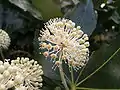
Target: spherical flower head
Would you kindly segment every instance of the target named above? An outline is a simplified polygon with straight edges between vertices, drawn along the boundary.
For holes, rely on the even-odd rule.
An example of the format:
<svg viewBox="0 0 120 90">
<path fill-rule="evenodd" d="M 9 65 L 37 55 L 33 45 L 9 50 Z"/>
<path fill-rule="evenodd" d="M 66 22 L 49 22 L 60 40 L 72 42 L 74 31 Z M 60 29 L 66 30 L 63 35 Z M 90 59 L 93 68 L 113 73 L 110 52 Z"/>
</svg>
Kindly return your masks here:
<svg viewBox="0 0 120 90">
<path fill-rule="evenodd" d="M 0 47 L 4 49 L 7 49 L 9 46 L 11 41 L 9 36 L 4 30 L 0 29 Z"/>
<path fill-rule="evenodd" d="M 22 58 L 24 57 L 20 58 L 18 57 L 17 59 L 12 61 L 11 64 L 12 65 L 17 67 L 18 69 L 16 75 L 14 79 L 14 81 L 18 86 L 21 85 L 26 87 L 24 88 L 28 88 L 24 90 L 40 90 L 38 89 L 42 87 L 42 81 L 43 81 L 42 77 L 43 73 L 42 66 L 38 64 L 38 62 L 33 59 L 31 60 L 28 58 Z"/>
<path fill-rule="evenodd" d="M 39 38 L 40 44 L 40 49 L 42 49 L 44 51 L 43 54 L 45 57 L 50 57 L 53 62 L 57 65 L 59 66 L 58 62 L 62 62 L 64 61 L 70 68 L 71 66 L 76 70 L 77 70 L 83 66 L 85 65 L 88 60 L 89 54 L 89 48 L 88 50 L 89 44 L 88 39 L 89 39 L 87 34 L 83 34 L 85 33 L 82 31 L 80 26 L 75 26 L 75 23 L 68 19 L 54 18 L 56 19 L 50 19 L 45 25 L 45 29 L 39 32 L 41 33 Z M 58 61 L 57 57 L 61 59 Z"/>
<path fill-rule="evenodd" d="M 7 58 L 5 61 L 5 62 L 0 61 L 0 90 L 7 90 L 13 87 L 16 89 L 14 90 L 40 90 L 38 89 L 42 87 L 42 74 L 43 76 L 42 66 L 41 66 L 37 63 L 38 62 L 32 59 L 33 60 L 29 60 L 29 58 L 19 58 L 19 57 L 15 60 L 11 60 L 10 64 Z"/>
</svg>

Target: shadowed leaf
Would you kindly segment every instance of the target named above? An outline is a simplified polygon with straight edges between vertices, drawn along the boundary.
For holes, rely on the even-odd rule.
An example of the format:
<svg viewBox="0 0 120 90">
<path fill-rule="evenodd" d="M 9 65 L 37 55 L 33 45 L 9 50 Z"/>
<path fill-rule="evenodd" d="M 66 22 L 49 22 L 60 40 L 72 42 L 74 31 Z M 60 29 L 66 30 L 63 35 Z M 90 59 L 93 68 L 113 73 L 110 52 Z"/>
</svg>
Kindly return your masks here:
<svg viewBox="0 0 120 90">
<path fill-rule="evenodd" d="M 31 13 L 34 17 L 41 20 L 42 18 L 41 13 L 33 6 L 35 5 L 33 5 L 28 1 L 30 0 L 9 0 L 9 1 L 19 7 L 25 11 L 27 11 Z"/>
<path fill-rule="evenodd" d="M 80 25 L 83 31 L 89 35 L 91 35 L 92 31 L 95 29 L 97 21 L 96 18 L 95 12 L 93 8 L 92 0 L 86 0 L 86 2 L 81 1 L 78 5 L 76 5 L 72 12 L 68 12 L 65 16 L 65 17 L 70 19 L 76 23 L 76 25 Z"/>
</svg>

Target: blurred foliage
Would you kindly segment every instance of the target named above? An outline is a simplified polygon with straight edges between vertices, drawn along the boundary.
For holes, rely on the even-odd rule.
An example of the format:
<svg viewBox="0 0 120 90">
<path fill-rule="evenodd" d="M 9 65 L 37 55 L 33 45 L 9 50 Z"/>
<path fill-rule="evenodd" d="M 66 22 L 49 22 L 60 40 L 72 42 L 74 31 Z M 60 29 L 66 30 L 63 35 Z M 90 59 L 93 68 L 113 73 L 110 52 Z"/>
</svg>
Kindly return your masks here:
<svg viewBox="0 0 120 90">
<path fill-rule="evenodd" d="M 1 0 L 0 3 L 0 28 L 1 28 L 7 32 L 10 36 L 11 40 L 11 44 L 9 48 L 9 49 L 6 54 L 6 58 L 13 58 L 13 55 L 15 59 L 18 56 L 25 56 L 34 57 L 32 56 L 33 52 L 33 48 L 32 41 L 33 43 L 34 33 L 35 29 L 39 27 L 40 26 L 42 26 L 42 21 L 38 20 L 28 13 L 15 6 L 8 2 L 8 0 Z"/>
<path fill-rule="evenodd" d="M 66 0 L 18 0 L 16 3 L 16 0 L 0 0 L 0 28 L 4 29 L 10 36 L 12 41 L 10 46 L 8 50 L 4 52 L 5 58 L 15 59 L 18 56 L 22 57 L 22 56 L 26 57 L 34 58 L 37 60 L 42 64 L 44 72 L 44 85 L 43 90 L 64 90 L 60 80 L 59 74 L 58 72 L 51 69 L 53 63 L 48 60 L 44 60 L 46 59 L 41 55 L 40 54 L 38 38 L 39 36 L 39 32 L 43 27 L 43 23 L 47 21 L 49 19 L 55 17 L 63 17 L 68 18 L 75 22 L 76 24 L 81 26 L 82 30 L 90 36 L 90 52 L 91 54 L 90 59 L 83 72 L 81 77 L 79 81 L 83 79 L 91 73 L 106 61 L 120 46 L 119 37 L 120 39 L 120 0 Z M 116 56 L 109 61 L 111 62 L 108 62 L 106 66 L 105 66 L 98 72 L 86 81 L 81 84 L 80 87 L 97 88 L 104 88 L 119 89 L 120 87 L 119 82 L 120 84 L 120 74 L 119 72 L 120 68 L 120 64 L 119 60 L 120 56 L 120 52 L 119 52 L 115 55 Z M 79 75 L 75 72 L 75 76 Z"/>
<path fill-rule="evenodd" d="M 104 67 L 98 72 L 90 78 L 81 84 L 82 87 L 94 88 L 98 88 L 111 89 L 109 88 L 119 89 L 120 87 L 119 85 L 120 81 L 120 76 L 118 75 L 120 75 L 118 71 L 120 68 L 120 60 L 119 62 L 120 56 L 120 50 Z M 99 50 L 97 50 L 92 54 L 90 59 L 83 72 L 81 77 L 81 81 L 83 79 L 90 74 L 100 66 L 106 61 L 107 61 L 108 58 L 120 48 L 120 44 L 119 40 L 120 36 L 119 34 L 117 37 L 108 44 L 105 44 L 105 43 L 101 46 Z"/>
<path fill-rule="evenodd" d="M 59 6 L 56 5 L 53 1 L 54 0 L 32 0 L 30 1 L 34 4 L 32 5 L 35 5 L 38 10 L 40 11 L 44 20 L 49 20 L 51 18 L 58 17 L 62 17 L 63 15 L 60 10 Z"/>
<path fill-rule="evenodd" d="M 114 39 L 117 35 L 119 35 L 120 30 L 119 29 L 120 24 L 119 21 L 120 20 L 119 13 L 117 10 L 118 10 L 119 6 L 116 5 L 116 2 L 117 4 L 119 0 L 115 1 L 112 2 L 107 4 L 108 3 L 104 3 L 105 5 L 102 9 L 101 6 L 102 3 L 101 3 L 97 6 L 100 8 L 95 8 L 95 9 L 98 14 L 98 19 L 97 23 L 96 28 L 92 34 L 90 39 L 91 45 L 91 49 L 92 51 L 97 49 L 104 43 L 108 43 Z"/>
<path fill-rule="evenodd" d="M 85 0 L 87 1 L 82 1 L 77 4 L 73 9 L 72 11 L 65 14 L 65 17 L 70 19 L 76 23 L 76 25 L 82 26 L 81 27 L 81 28 L 86 34 L 91 35 L 92 31 L 95 29 L 97 21 L 97 15 L 94 10 L 93 8 L 93 4 L 91 0 Z"/>
<path fill-rule="evenodd" d="M 31 13 L 34 17 L 38 19 L 42 19 L 41 13 L 37 10 L 33 4 L 31 4 L 29 0 L 9 0 L 9 1 L 19 7 L 25 11 L 27 11 Z"/>
</svg>

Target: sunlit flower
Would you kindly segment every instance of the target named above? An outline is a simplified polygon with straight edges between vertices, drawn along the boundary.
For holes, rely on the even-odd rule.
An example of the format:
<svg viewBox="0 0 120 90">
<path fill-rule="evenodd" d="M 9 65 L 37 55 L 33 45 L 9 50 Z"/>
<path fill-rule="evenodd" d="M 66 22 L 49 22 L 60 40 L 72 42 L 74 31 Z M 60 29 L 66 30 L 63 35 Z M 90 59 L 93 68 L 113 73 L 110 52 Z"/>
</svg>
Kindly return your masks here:
<svg viewBox="0 0 120 90">
<path fill-rule="evenodd" d="M 0 29 L 0 47 L 6 49 L 9 47 L 11 41 L 9 36 L 4 30 Z"/>
<path fill-rule="evenodd" d="M 85 33 L 82 31 L 80 26 L 75 27 L 75 23 L 70 20 L 66 19 L 54 18 L 56 19 L 50 19 L 45 25 L 45 29 L 44 29 L 39 33 L 41 33 L 39 38 L 40 44 L 40 49 L 42 49 L 44 51 L 43 54 L 45 57 L 50 57 L 52 61 L 56 64 L 52 67 L 57 66 L 55 65 L 59 66 L 59 64 L 63 63 L 63 61 L 70 66 L 71 66 L 76 70 L 77 70 L 83 66 L 85 65 L 88 60 L 89 54 L 89 48 L 88 50 L 89 44 L 88 39 L 89 39 L 87 34 L 83 34 Z M 58 59 L 59 58 L 61 59 Z"/>
<path fill-rule="evenodd" d="M 13 87 L 16 89 L 14 90 L 39 90 L 42 86 L 42 74 L 43 76 L 42 66 L 41 66 L 36 62 L 38 61 L 30 60 L 28 59 L 30 58 L 19 58 L 19 57 L 15 60 L 11 60 L 10 64 L 9 62 L 10 61 L 6 59 L 5 62 L 0 61 L 0 90 L 7 90 Z"/>
</svg>

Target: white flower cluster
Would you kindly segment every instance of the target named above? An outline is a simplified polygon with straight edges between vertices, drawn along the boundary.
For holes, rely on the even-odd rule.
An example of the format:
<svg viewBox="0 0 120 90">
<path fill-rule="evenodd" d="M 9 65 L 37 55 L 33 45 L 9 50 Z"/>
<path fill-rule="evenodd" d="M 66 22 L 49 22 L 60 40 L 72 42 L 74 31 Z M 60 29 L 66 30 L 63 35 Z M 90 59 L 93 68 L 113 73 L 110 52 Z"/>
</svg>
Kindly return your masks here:
<svg viewBox="0 0 120 90">
<path fill-rule="evenodd" d="M 42 79 L 41 75 L 43 75 L 42 66 L 41 66 L 36 62 L 38 61 L 30 60 L 28 59 L 30 58 L 21 58 L 20 60 L 19 56 L 16 60 L 12 60 L 10 64 L 6 58 L 6 61 L 4 62 L 0 61 L 0 90 L 7 90 L 13 87 L 16 89 L 14 90 L 40 90 L 40 87 L 42 87 Z"/>
<path fill-rule="evenodd" d="M 40 45 L 40 49 L 44 50 L 43 56 L 44 55 L 46 57 L 50 57 L 52 61 L 56 63 L 55 64 L 54 66 L 59 66 L 59 64 L 62 64 L 62 61 L 66 61 L 64 62 L 68 64 L 68 65 L 73 67 L 76 71 L 77 70 L 83 66 L 85 65 L 88 60 L 89 54 L 89 48 L 88 50 L 89 44 L 88 39 L 89 39 L 87 34 L 83 34 L 85 33 L 82 31 L 80 26 L 75 27 L 75 23 L 70 20 L 66 19 L 57 18 L 53 19 L 50 19 L 45 25 L 45 29 L 44 29 L 40 32 L 41 34 L 39 38 L 39 41 L 41 41 Z M 59 60 L 55 58 L 57 58 L 62 58 Z"/>
<path fill-rule="evenodd" d="M 6 49 L 9 47 L 11 41 L 9 36 L 4 30 L 0 29 L 0 47 Z"/>
</svg>

